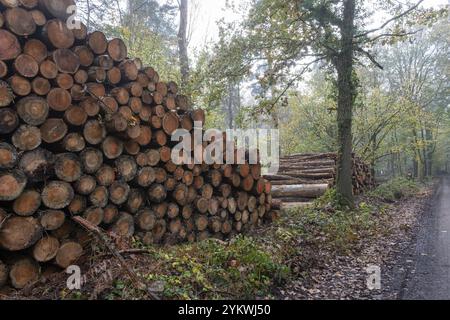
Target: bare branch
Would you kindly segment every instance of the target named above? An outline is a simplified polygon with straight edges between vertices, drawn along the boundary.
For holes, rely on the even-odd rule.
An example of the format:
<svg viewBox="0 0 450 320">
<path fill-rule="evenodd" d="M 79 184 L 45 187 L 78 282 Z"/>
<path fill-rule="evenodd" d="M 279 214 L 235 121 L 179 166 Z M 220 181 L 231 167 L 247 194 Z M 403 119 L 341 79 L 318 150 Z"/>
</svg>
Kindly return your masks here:
<svg viewBox="0 0 450 320">
<path fill-rule="evenodd" d="M 407 10 L 397 15 L 388 20 L 379 27 L 377 28 L 372 29 L 360 34 L 356 35 L 355 34 L 355 38 L 363 37 L 368 35 L 369 34 L 383 29 L 389 24 L 394 21 L 399 19 L 407 15 L 418 7 L 424 0 L 419 0 L 415 5 L 411 7 Z"/>
<path fill-rule="evenodd" d="M 384 67 L 376 61 L 376 59 L 368 52 L 363 49 L 358 47 L 359 48 L 356 48 L 357 51 L 362 53 L 363 54 L 377 67 L 382 70 L 384 70 Z"/>
</svg>

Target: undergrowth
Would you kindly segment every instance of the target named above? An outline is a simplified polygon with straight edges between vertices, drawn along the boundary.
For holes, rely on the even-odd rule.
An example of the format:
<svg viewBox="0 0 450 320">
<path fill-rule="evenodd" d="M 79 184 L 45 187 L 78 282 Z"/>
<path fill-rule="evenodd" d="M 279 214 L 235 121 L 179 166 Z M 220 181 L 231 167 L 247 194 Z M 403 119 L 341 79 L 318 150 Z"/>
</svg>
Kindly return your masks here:
<svg viewBox="0 0 450 320">
<path fill-rule="evenodd" d="M 403 198 L 407 197 L 411 197 L 419 191 L 421 186 L 418 182 L 404 178 L 396 178 L 384 183 L 368 194 L 370 197 L 374 197 L 384 201 L 390 202 L 394 202 Z"/>
<path fill-rule="evenodd" d="M 377 234 L 382 228 L 382 218 L 393 201 L 416 194 L 420 189 L 420 185 L 405 179 L 396 179 L 380 186 L 360 199 L 354 209 L 338 206 L 340 202 L 334 189 L 329 191 L 309 208 L 298 208 L 283 212 L 279 221 L 256 232 L 253 237 L 239 236 L 228 243 L 212 239 L 200 243 L 161 248 L 148 247 L 151 262 L 140 268 L 138 274 L 150 283 L 161 283 L 163 288 L 160 294 L 163 299 L 241 299 L 272 298 L 273 287 L 278 287 L 292 276 L 307 274 L 308 269 L 324 262 L 318 252 L 331 252 L 343 254 L 358 248 L 357 244 L 361 239 Z M 111 299 L 136 298 L 136 293 L 131 285 L 121 280 L 115 282 L 113 289 L 108 292 L 106 298 Z M 329 254 L 322 255 L 326 259 Z"/>
<path fill-rule="evenodd" d="M 212 240 L 207 240 L 201 243 L 165 248 L 148 248 L 153 260 L 151 272 L 140 271 L 142 277 L 150 283 L 161 282 L 163 286 L 162 297 L 166 299 L 247 299 L 258 297 L 265 297 L 269 294 L 272 287 L 279 284 L 288 278 L 290 272 L 288 267 L 282 263 L 282 257 L 269 254 L 253 239 L 249 237 L 239 236 L 229 243 Z M 127 294 L 128 287 L 121 281 L 116 281 L 114 290 L 109 294 L 108 299 L 119 299 Z"/>
</svg>

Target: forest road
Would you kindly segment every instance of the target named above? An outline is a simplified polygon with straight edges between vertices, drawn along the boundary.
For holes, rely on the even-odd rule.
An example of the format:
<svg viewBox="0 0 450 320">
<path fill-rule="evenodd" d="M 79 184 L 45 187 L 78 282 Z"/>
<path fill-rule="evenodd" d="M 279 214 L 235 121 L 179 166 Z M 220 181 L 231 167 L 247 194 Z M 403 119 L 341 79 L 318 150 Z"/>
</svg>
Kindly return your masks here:
<svg viewBox="0 0 450 320">
<path fill-rule="evenodd" d="M 422 220 L 422 224 L 417 235 L 417 241 L 414 254 L 415 256 L 412 262 L 414 266 L 409 271 L 404 280 L 401 292 L 398 298 L 408 300 L 446 300 L 450 299 L 450 177 L 443 177 L 435 195 L 431 211 L 425 214 Z"/>
</svg>

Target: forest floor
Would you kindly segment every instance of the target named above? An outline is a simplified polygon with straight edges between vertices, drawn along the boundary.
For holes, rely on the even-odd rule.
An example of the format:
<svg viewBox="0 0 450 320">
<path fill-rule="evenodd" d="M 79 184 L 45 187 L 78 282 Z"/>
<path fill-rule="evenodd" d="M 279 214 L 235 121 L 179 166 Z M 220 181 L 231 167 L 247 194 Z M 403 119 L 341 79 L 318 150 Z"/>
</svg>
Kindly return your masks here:
<svg viewBox="0 0 450 320">
<path fill-rule="evenodd" d="M 386 184 L 358 199 L 357 209 L 336 208 L 332 192 L 316 202 L 313 208 L 285 211 L 276 223 L 260 227 L 248 235 L 239 237 L 227 242 L 212 239 L 204 242 L 171 247 L 143 247 L 138 243 L 134 243 L 131 250 L 121 252 L 128 266 L 136 272 L 137 277 L 161 299 L 395 299 L 402 298 L 407 275 L 411 274 L 417 232 L 426 212 L 430 212 L 434 191 L 434 185 L 417 185 L 409 181 L 403 180 Z M 120 263 L 99 243 L 94 240 L 92 254 L 80 263 L 83 283 L 80 290 L 71 290 L 66 286 L 70 276 L 64 272 L 55 272 L 51 267 L 43 271 L 49 276 L 20 292 L 0 292 L 1 299 L 150 299 L 149 295 L 130 280 Z M 381 268 L 381 290 L 369 290 L 367 284 L 369 265 Z"/>
<path fill-rule="evenodd" d="M 397 200 L 393 203 L 387 203 L 368 197 L 363 198 L 374 206 L 378 206 L 379 211 L 370 218 L 371 226 L 366 229 L 362 228 L 356 232 L 353 239 L 348 241 L 344 247 L 337 247 L 333 239 L 327 238 L 321 239 L 319 235 L 311 244 L 303 243 L 304 248 L 302 256 L 297 259 L 301 271 L 296 279 L 285 284 L 279 291 L 277 298 L 282 299 L 338 299 L 389 300 L 405 298 L 404 293 L 406 279 L 414 272 L 415 252 L 418 231 L 423 229 L 422 225 L 431 212 L 435 186 L 423 187 L 412 195 Z M 368 286 L 368 280 L 373 271 L 370 267 L 379 268 L 380 287 L 375 289 Z M 307 261 L 311 261 L 310 265 L 304 266 Z M 310 250 L 305 248 L 310 245 Z"/>
</svg>

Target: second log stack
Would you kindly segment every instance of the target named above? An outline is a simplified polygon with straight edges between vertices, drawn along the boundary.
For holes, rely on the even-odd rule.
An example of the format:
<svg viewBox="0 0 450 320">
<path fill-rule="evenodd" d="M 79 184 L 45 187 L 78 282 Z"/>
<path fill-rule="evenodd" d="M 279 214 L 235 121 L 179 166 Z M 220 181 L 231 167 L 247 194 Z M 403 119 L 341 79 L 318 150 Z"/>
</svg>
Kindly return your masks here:
<svg viewBox="0 0 450 320">
<path fill-rule="evenodd" d="M 329 189 L 335 185 L 337 162 L 337 153 L 318 153 L 316 154 L 296 154 L 284 157 L 280 161 L 280 169 L 277 175 L 266 176 L 266 179 L 270 180 L 273 185 L 272 195 L 276 200 L 276 206 L 279 207 L 284 203 L 284 207 L 291 207 L 310 203 L 315 199 L 321 197 Z M 352 169 L 353 187 L 353 191 L 355 195 L 360 194 L 374 186 L 375 182 L 369 166 L 362 161 L 359 157 L 353 154 L 353 165 Z"/>
</svg>

